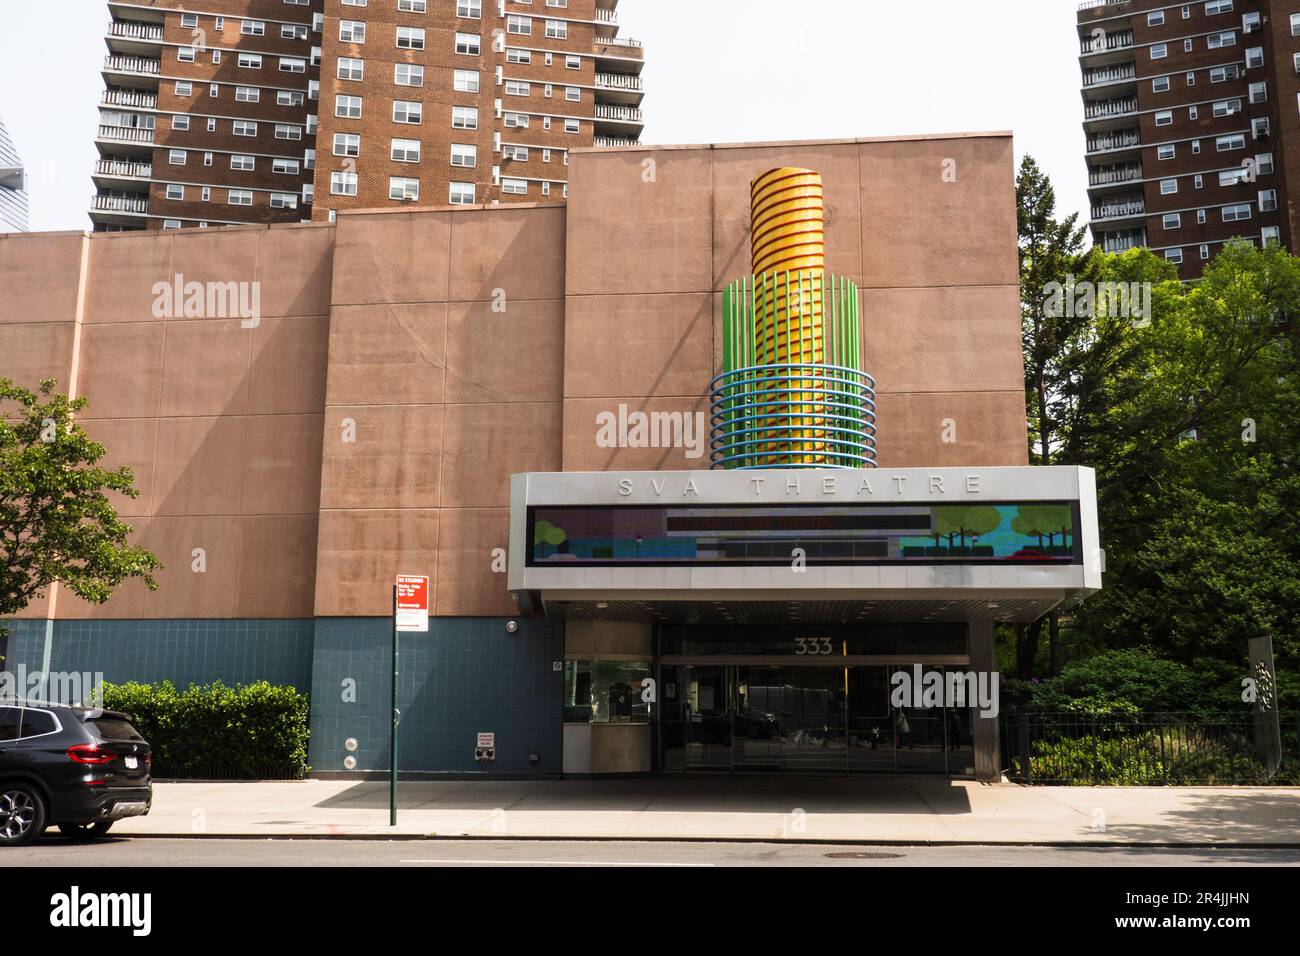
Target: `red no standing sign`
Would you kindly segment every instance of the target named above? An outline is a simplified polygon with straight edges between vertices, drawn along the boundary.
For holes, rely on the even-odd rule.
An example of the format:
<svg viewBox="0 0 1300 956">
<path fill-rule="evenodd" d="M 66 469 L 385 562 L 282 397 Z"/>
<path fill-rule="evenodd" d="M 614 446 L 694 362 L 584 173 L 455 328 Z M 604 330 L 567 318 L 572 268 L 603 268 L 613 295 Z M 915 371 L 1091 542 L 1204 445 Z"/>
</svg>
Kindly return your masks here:
<svg viewBox="0 0 1300 956">
<path fill-rule="evenodd" d="M 401 632 L 427 632 L 429 628 L 429 580 L 428 576 L 406 575 L 398 575 L 396 579 L 396 629 Z"/>
</svg>

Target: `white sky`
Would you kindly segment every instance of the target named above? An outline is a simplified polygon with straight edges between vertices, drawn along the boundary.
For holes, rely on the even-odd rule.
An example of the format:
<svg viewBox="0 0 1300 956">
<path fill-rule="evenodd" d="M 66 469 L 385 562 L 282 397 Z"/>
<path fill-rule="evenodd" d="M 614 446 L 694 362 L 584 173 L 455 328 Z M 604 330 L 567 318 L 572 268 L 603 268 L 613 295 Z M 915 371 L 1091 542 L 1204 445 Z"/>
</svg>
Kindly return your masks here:
<svg viewBox="0 0 1300 956">
<path fill-rule="evenodd" d="M 1059 213 L 1087 208 L 1074 0 L 656 0 L 620 0 L 621 33 L 647 44 L 645 143 L 695 143 L 835 138 L 1003 129 L 1014 131 L 1017 160 L 1029 151 L 1056 185 Z M 5 25 L 0 35 L 0 113 L 29 169 L 32 230 L 87 229 L 92 167 L 107 10 L 104 0 L 0 0 Z"/>
</svg>

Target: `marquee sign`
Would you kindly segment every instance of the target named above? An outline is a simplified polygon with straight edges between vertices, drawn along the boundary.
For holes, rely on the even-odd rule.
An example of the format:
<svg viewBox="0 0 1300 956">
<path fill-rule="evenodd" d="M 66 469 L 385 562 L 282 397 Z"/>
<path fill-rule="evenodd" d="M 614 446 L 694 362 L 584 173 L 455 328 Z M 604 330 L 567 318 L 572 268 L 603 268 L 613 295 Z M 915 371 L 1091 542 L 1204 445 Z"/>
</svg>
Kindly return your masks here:
<svg viewBox="0 0 1300 956">
<path fill-rule="evenodd" d="M 769 600 L 797 596 L 807 599 L 883 599 L 1016 593 L 1046 600 L 1100 589 L 1102 565 L 1092 469 L 1071 467 L 993 467 L 987 468 L 790 470 L 521 474 L 513 477 L 508 585 L 511 591 L 600 601 L 616 593 L 621 600 Z"/>
<path fill-rule="evenodd" d="M 1078 537 L 1077 502 L 877 505 L 867 504 L 825 506 L 801 504 L 697 507 L 679 506 L 542 506 L 528 509 L 528 566 L 745 565 L 783 566 L 800 559 L 808 564 L 848 565 L 866 563 L 969 564 L 978 563 L 1077 564 L 1082 560 Z"/>
</svg>

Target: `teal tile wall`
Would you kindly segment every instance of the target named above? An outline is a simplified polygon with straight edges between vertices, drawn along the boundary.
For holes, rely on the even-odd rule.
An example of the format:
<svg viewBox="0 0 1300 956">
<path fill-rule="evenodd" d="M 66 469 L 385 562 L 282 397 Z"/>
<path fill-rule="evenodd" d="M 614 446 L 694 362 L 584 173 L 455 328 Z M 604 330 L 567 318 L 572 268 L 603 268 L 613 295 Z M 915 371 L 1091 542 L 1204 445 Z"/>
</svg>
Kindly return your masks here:
<svg viewBox="0 0 1300 956">
<path fill-rule="evenodd" d="M 399 769 L 461 773 L 556 774 L 560 772 L 562 673 L 553 671 L 551 662 L 563 660 L 563 624 L 521 618 L 516 633 L 506 632 L 506 619 L 432 618 L 428 634 L 403 634 L 401 643 L 399 689 Z M 357 738 L 357 770 L 388 770 L 391 627 L 390 619 L 327 618 L 317 620 L 312 688 L 312 732 L 309 757 L 314 771 L 342 771 L 347 738 Z M 476 733 L 495 732 L 498 758 L 491 764 L 477 764 L 473 758 Z M 355 680 L 356 702 L 344 702 L 344 680 Z M 536 763 L 529 762 L 529 754 L 539 755 Z"/>
<path fill-rule="evenodd" d="M 117 684 L 130 680 L 148 683 L 170 680 L 179 687 L 219 680 L 227 684 L 248 683 L 264 679 L 275 684 L 296 686 L 302 692 L 310 689 L 314 620 L 61 620 L 55 622 L 51 661 L 53 671 L 102 672 L 106 681 Z M 44 621 L 12 621 L 8 667 L 12 672 L 23 662 L 30 671 L 42 668 L 46 625 Z"/>
<path fill-rule="evenodd" d="M 56 621 L 50 666 L 57 671 L 101 671 L 109 682 L 170 680 L 179 686 L 220 680 L 231 685 L 264 679 L 312 693 L 310 762 L 314 770 L 342 771 L 347 737 L 358 739 L 358 770 L 388 770 L 391 625 L 390 618 L 327 618 L 315 620 Z M 505 618 L 432 618 L 429 634 L 403 634 L 399 699 L 403 718 L 399 734 L 399 765 L 402 770 L 451 773 L 558 774 L 561 768 L 562 674 L 551 665 L 563 659 L 563 624 L 520 618 L 518 631 L 509 634 Z M 16 671 L 20 662 L 33 672 L 42 667 L 46 628 L 45 621 L 11 621 L 6 668 Z M 481 764 L 472 759 L 478 732 L 496 733 L 497 761 Z M 355 699 L 344 701 L 344 680 L 354 681 Z"/>
<path fill-rule="evenodd" d="M 25 662 L 29 670 L 40 669 L 43 659 L 43 652 L 46 630 L 45 620 L 0 620 L 0 630 L 8 629 L 7 648 L 4 637 L 0 635 L 0 654 L 5 657 L 3 668 L 16 673 L 18 662 Z"/>
</svg>

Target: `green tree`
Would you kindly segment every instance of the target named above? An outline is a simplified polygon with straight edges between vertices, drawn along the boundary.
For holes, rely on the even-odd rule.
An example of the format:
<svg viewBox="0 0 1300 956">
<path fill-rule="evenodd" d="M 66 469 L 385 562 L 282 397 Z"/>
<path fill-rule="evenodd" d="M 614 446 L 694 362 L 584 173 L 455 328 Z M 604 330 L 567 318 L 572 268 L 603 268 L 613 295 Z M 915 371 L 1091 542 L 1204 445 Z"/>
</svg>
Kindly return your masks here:
<svg viewBox="0 0 1300 956">
<path fill-rule="evenodd" d="M 1104 589 L 1079 607 L 1075 627 L 1092 646 L 1112 648 L 1150 646 L 1169 658 L 1204 669 L 1212 662 L 1244 671 L 1244 641 L 1252 636 L 1273 635 L 1280 668 L 1294 668 L 1300 646 L 1300 481 L 1297 471 L 1300 429 L 1297 425 L 1296 312 L 1300 305 L 1300 261 L 1275 245 L 1260 249 L 1240 241 L 1228 244 L 1194 285 L 1159 278 L 1168 266 L 1144 249 L 1103 258 L 1104 275 L 1146 275 L 1155 280 L 1151 321 L 1144 326 L 1102 314 L 1063 360 L 1070 373 L 1061 385 L 1062 450 L 1057 459 L 1097 468 L 1099 516 L 1108 563 Z"/>
<path fill-rule="evenodd" d="M 1030 459 L 1041 465 L 1051 464 L 1053 452 L 1060 439 L 1056 400 L 1065 371 L 1061 359 L 1087 327 L 1089 309 L 1076 310 L 1073 306 L 1076 283 L 1094 281 L 1098 258 L 1084 252 L 1085 228 L 1078 224 L 1078 212 L 1058 220 L 1054 187 L 1030 155 L 1024 156 L 1017 176 L 1016 189 L 1023 355 Z M 1044 619 L 1018 626 L 1016 635 L 1018 672 L 1028 677 L 1040 641 Z M 1048 616 L 1054 673 L 1059 667 L 1059 621 L 1054 611 Z"/>
<path fill-rule="evenodd" d="M 0 617 L 15 614 L 56 581 L 83 599 L 102 604 L 122 581 L 141 577 L 150 589 L 158 587 L 150 574 L 162 566 L 153 554 L 128 542 L 131 528 L 120 520 L 106 493 L 113 492 L 137 498 L 130 468 L 107 469 L 97 466 L 107 451 L 89 438 L 74 419 L 87 400 L 54 393 L 54 380 L 41 381 L 39 395 L 0 377 L 0 559 Z"/>
<path fill-rule="evenodd" d="M 961 546 L 965 546 L 967 538 L 975 539 L 997 529 L 1001 523 L 1001 515 L 994 506 L 940 506 L 935 509 L 935 530 L 934 535 L 937 545 L 943 537 L 947 538 L 949 547 L 953 546 L 955 537 Z"/>
<path fill-rule="evenodd" d="M 1081 464 L 1096 468 L 1102 544 L 1108 557 L 1105 589 L 1076 610 L 1074 631 L 1091 648 L 1148 647 L 1175 660 L 1223 675 L 1242 668 L 1245 638 L 1267 633 L 1274 637 L 1280 668 L 1294 667 L 1300 644 L 1300 481 L 1296 458 L 1300 443 L 1296 313 L 1300 310 L 1300 261 L 1275 244 L 1260 249 L 1245 241 L 1229 242 L 1196 283 L 1180 283 L 1174 265 L 1142 248 L 1115 255 L 1079 253 L 1082 235 L 1073 218 L 1057 219 L 1052 185 L 1028 157 L 1017 180 L 1025 376 L 1031 459 L 1040 464 Z M 1050 672 L 1060 674 L 1061 648 L 1055 616 L 1018 626 L 1011 642 L 1017 674 L 1034 674 L 1043 625 L 1050 622 Z M 1088 283 L 1150 290 L 1150 308 L 1135 317 L 1131 299 L 1075 297 L 1072 281 L 1084 292 Z M 1036 518 L 1016 530 L 1049 536 L 1048 525 Z M 1279 673 L 1281 685 L 1294 675 Z"/>
<path fill-rule="evenodd" d="M 1078 212 L 1058 220 L 1054 186 L 1028 154 L 1022 160 L 1016 183 L 1020 287 L 1025 388 L 1029 423 L 1031 456 L 1036 453 L 1040 465 L 1050 464 L 1052 450 L 1058 437 L 1053 401 L 1062 372 L 1059 358 L 1088 322 L 1086 315 L 1078 315 L 1073 307 L 1075 284 L 1094 278 L 1095 259 L 1084 251 L 1085 228 L 1078 224 Z"/>
<path fill-rule="evenodd" d="M 1049 547 L 1055 544 L 1055 537 L 1060 535 L 1064 544 L 1068 535 L 1072 532 L 1072 517 L 1070 507 L 1062 505 L 1024 505 L 1019 508 L 1017 516 L 1012 522 L 1012 529 L 1022 535 L 1038 537 L 1041 547 L 1045 538 Z"/>
</svg>

